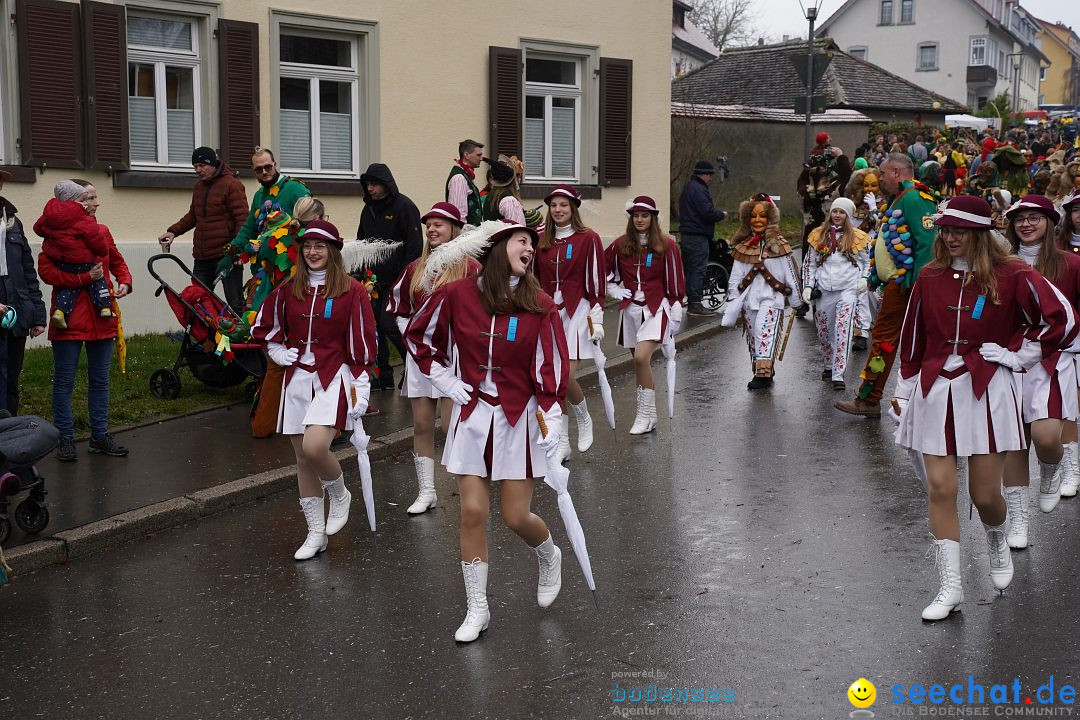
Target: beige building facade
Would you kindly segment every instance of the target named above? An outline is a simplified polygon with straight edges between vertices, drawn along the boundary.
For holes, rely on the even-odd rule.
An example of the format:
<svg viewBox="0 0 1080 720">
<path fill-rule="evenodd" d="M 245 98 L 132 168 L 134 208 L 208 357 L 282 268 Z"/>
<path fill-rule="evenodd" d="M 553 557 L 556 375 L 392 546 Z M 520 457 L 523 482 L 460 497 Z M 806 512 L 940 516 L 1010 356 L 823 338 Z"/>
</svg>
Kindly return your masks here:
<svg viewBox="0 0 1080 720">
<path fill-rule="evenodd" d="M 516 153 L 525 160 L 524 205 L 535 207 L 553 184 L 567 181 L 579 187 L 586 199 L 583 219 L 609 240 L 625 229 L 624 203 L 637 194 L 649 194 L 667 208 L 670 122 L 670 6 L 651 0 L 478 4 L 461 0 L 370 0 L 324 0 L 295 9 L 262 0 L 127 0 L 73 3 L 62 0 L 0 0 L 6 22 L 0 52 L 0 165 L 16 176 L 2 191 L 18 207 L 28 232 L 58 180 L 76 176 L 93 181 L 101 197 L 99 220 L 110 227 L 135 275 L 136 289 L 124 323 L 129 332 L 172 328 L 165 301 L 152 298 L 145 260 L 157 249 L 156 237 L 186 212 L 195 180 L 190 164 L 191 149 L 204 144 L 218 149 L 243 176 L 250 197 L 256 186 L 250 171 L 250 152 L 257 144 L 273 149 L 284 172 L 305 179 L 347 239 L 354 236 L 362 205 L 359 177 L 370 162 L 387 163 L 402 190 L 423 210 L 441 199 L 458 141 L 470 137 L 486 144 L 485 155 Z M 173 244 L 180 258 L 190 259 L 190 233 Z"/>
<path fill-rule="evenodd" d="M 1059 23 L 1052 23 L 1039 19 L 1040 30 L 1038 37 L 1040 49 L 1050 60 L 1050 66 L 1043 69 L 1040 84 L 1040 105 L 1080 105 L 1080 36 L 1069 27 Z"/>
</svg>

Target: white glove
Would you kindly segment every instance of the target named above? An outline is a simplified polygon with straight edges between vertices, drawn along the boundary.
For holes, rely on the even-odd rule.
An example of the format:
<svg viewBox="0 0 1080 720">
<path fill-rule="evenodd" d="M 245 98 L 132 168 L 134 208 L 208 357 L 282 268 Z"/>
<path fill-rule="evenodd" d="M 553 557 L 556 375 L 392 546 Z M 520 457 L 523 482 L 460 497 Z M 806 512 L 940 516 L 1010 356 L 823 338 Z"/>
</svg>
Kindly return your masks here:
<svg viewBox="0 0 1080 720">
<path fill-rule="evenodd" d="M 540 448 L 544 451 L 547 457 L 552 457 L 556 451 L 560 440 L 562 424 L 562 414 L 561 409 L 556 402 L 549 411 L 543 413 L 544 418 L 547 429 L 547 435 L 541 433 L 537 443 Z"/>
<path fill-rule="evenodd" d="M 868 206 L 868 208 L 871 212 L 875 212 L 878 208 L 876 197 L 871 193 L 867 193 L 863 199 L 864 203 Z"/>
<path fill-rule="evenodd" d="M 804 305 L 809 305 L 811 301 L 812 288 L 808 287 L 804 287 L 802 293 L 802 297 Z"/>
<path fill-rule="evenodd" d="M 868 282 L 865 277 L 860 277 L 857 282 L 856 287 L 856 291 L 858 295 L 866 294 L 869 290 Z"/>
<path fill-rule="evenodd" d="M 1019 372 L 1023 367 L 1015 352 L 1013 352 L 995 343 L 983 343 L 979 348 L 980 355 L 988 362 L 1000 364 Z"/>
<path fill-rule="evenodd" d="M 900 376 L 895 389 L 895 394 L 892 399 L 888 413 L 890 418 L 899 423 L 902 412 L 906 409 L 915 390 L 918 375 L 917 374 L 907 378 Z"/>
<path fill-rule="evenodd" d="M 684 319 L 684 311 L 681 303 L 676 303 L 670 308 L 669 315 L 669 321 L 670 335 L 674 336 L 680 329 Z"/>
<path fill-rule="evenodd" d="M 631 298 L 632 294 L 631 291 L 618 285 L 610 282 L 607 286 L 607 294 L 620 302 Z"/>
<path fill-rule="evenodd" d="M 353 404 L 349 412 L 351 419 L 355 422 L 361 419 L 368 408 L 370 393 L 370 379 L 368 374 L 365 370 L 359 378 L 354 378 L 351 383 L 351 389 L 354 400 Z"/>
<path fill-rule="evenodd" d="M 299 356 L 299 352 L 296 348 L 291 348 L 279 343 L 268 343 L 267 349 L 267 353 L 271 360 L 280 367 L 288 367 L 293 365 L 297 360 Z"/>
<path fill-rule="evenodd" d="M 472 386 L 465 383 L 449 369 L 437 363 L 433 363 L 429 377 L 433 385 L 444 395 L 450 398 L 455 404 L 463 406 L 471 401 Z"/>
<path fill-rule="evenodd" d="M 592 331 L 588 339 L 595 343 L 599 343 L 605 338 L 605 331 L 603 325 L 603 307 L 596 307 L 589 313 L 592 320 Z"/>
</svg>

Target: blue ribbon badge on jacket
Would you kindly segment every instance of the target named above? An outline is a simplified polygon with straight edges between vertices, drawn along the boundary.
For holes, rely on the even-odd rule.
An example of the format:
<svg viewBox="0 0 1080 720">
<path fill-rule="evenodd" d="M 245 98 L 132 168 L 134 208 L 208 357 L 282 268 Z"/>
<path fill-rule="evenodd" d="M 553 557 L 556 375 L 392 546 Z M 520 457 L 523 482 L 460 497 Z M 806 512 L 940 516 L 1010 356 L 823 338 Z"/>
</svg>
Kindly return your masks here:
<svg viewBox="0 0 1080 720">
<path fill-rule="evenodd" d="M 511 316 L 508 322 L 507 337 L 506 335 L 507 341 L 511 342 L 515 341 L 518 322 L 518 317 Z"/>
<path fill-rule="evenodd" d="M 974 308 L 972 312 L 972 319 L 976 320 L 980 319 L 983 311 L 986 299 L 986 295 L 979 295 L 976 301 Z"/>
<path fill-rule="evenodd" d="M 328 319 L 331 317 L 333 302 L 333 298 L 327 298 L 324 310 L 323 317 Z"/>
<path fill-rule="evenodd" d="M 651 267 L 652 262 L 653 258 L 653 252 L 650 251 L 647 255 L 646 262 L 646 267 Z"/>
<path fill-rule="evenodd" d="M 566 259 L 569 260 L 573 257 L 572 256 L 573 245 L 568 243 L 566 249 Z"/>
</svg>

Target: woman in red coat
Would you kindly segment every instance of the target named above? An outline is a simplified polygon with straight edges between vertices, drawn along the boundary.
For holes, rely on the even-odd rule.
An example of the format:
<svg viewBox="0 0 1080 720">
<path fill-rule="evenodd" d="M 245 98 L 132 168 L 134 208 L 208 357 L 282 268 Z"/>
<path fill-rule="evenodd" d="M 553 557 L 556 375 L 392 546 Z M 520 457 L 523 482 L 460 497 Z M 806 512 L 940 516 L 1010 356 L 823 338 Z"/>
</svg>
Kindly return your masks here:
<svg viewBox="0 0 1080 720">
<path fill-rule="evenodd" d="M 108 432 L 109 378 L 114 343 L 118 333 L 118 311 L 109 316 L 102 316 L 93 305 L 87 292 L 79 292 L 66 322 L 66 328 L 49 327 L 48 337 L 52 345 L 54 361 L 54 378 L 52 392 L 52 419 L 60 434 L 57 456 L 60 461 L 77 461 L 74 440 L 74 422 L 72 412 L 72 395 L 79 358 L 85 345 L 88 363 L 88 411 L 92 436 L 88 448 L 91 453 L 126 457 L 128 449 L 118 444 Z M 43 251 L 38 256 L 38 274 L 42 281 L 53 286 L 49 315 L 55 311 L 58 291 L 62 289 L 85 288 L 104 278 L 115 300 L 130 294 L 132 287 L 132 276 L 107 227 L 99 224 L 102 238 L 107 242 L 108 254 L 87 272 L 71 273 L 60 270 Z M 86 191 L 79 200 L 90 216 L 95 216 L 100 204 L 96 189 L 90 184 L 81 182 Z"/>
<path fill-rule="evenodd" d="M 1067 254 L 1076 257 L 1080 256 L 1080 190 L 1076 190 L 1062 200 L 1062 220 L 1057 230 L 1056 241 L 1059 248 Z M 1061 474 L 1060 497 L 1074 497 L 1080 489 L 1080 452 L 1078 448 L 1077 420 L 1071 420 L 1064 423 L 1062 438 L 1065 450 L 1065 461 L 1068 465 Z M 1076 372 L 1078 384 L 1080 386 L 1080 352 L 1072 355 L 1078 364 Z M 1080 306 L 1073 307 L 1080 312 Z"/>
<path fill-rule="evenodd" d="M 656 424 L 655 387 L 651 365 L 652 357 L 661 344 L 672 340 L 681 325 L 686 302 L 684 272 L 680 253 L 675 240 L 660 230 L 659 211 L 654 200 L 647 196 L 637 196 L 627 211 L 629 216 L 626 232 L 606 249 L 607 293 L 620 301 L 619 344 L 633 351 L 637 384 L 637 412 L 630 434 L 644 434 L 652 431 Z"/>
<path fill-rule="evenodd" d="M 268 357 L 285 370 L 276 431 L 289 436 L 296 456 L 300 503 L 308 531 L 305 541 L 293 556 L 297 560 L 306 560 L 327 549 L 327 537 L 341 530 L 348 520 L 352 496 L 345 486 L 341 466 L 329 447 L 339 431 L 346 432 L 359 425 L 367 407 L 370 390 L 368 371 L 377 356 L 374 318 L 367 290 L 345 272 L 341 255 L 343 243 L 336 227 L 325 220 L 312 220 L 300 234 L 301 254 L 294 276 L 275 288 L 260 307 L 251 335 L 266 343 Z M 324 490 L 330 494 L 329 514 L 324 516 Z"/>
<path fill-rule="evenodd" d="M 543 290 L 553 299 L 559 312 L 568 349 L 570 362 L 567 401 L 573 409 L 578 431 L 578 450 L 585 453 L 593 443 L 593 428 L 584 393 L 574 378 L 580 360 L 594 358 L 594 348 L 604 337 L 603 319 L 606 269 L 604 263 L 604 249 L 599 235 L 582 222 L 579 212 L 581 201 L 578 192 L 571 185 L 556 185 L 544 200 L 548 206 L 547 220 L 537 246 L 534 270 Z M 564 414 L 558 460 L 563 463 L 571 455 L 568 416 Z"/>
<path fill-rule="evenodd" d="M 896 443 L 922 454 L 928 480 L 929 518 L 940 575 L 940 592 L 922 612 L 923 620 L 942 620 L 963 602 L 960 567 L 956 458 L 969 456 L 969 494 L 980 515 L 988 541 L 991 583 L 1001 591 L 1012 581 L 1013 566 L 1007 540 L 1009 521 L 1001 487 L 1006 452 L 1026 448 L 1021 412 L 1022 399 L 1013 379 L 1013 372 L 1029 368 L 1056 353 L 1074 334 L 1073 315 L 1060 293 L 1041 275 L 1007 252 L 991 234 L 991 208 L 985 201 L 972 195 L 952 198 L 935 224 L 940 227 L 931 262 L 921 271 L 909 298 L 898 353 L 902 363 L 895 397 L 901 408 Z"/>
<path fill-rule="evenodd" d="M 1065 421 L 1075 421 L 1077 414 L 1077 387 L 1075 355 L 1071 348 L 1047 355 L 1024 373 L 1015 373 L 1015 381 L 1022 390 L 1023 418 L 1028 435 L 1037 455 L 1040 472 L 1039 506 L 1043 512 L 1051 512 L 1059 502 L 1062 479 L 1071 466 L 1071 459 L 1063 444 Z M 1010 207 L 1005 214 L 1007 221 L 1006 236 L 1019 257 L 1053 283 L 1074 313 L 1080 302 L 1080 257 L 1063 251 L 1055 244 L 1054 229 L 1060 217 L 1051 200 L 1043 195 L 1029 194 Z M 1029 452 L 1022 450 L 1007 453 L 1004 480 L 1004 493 L 1011 519 L 1008 540 L 1010 548 L 1019 549 L 1028 546 L 1028 530 Z"/>
<path fill-rule="evenodd" d="M 461 562 L 467 595 L 468 612 L 454 639 L 471 643 L 488 627 L 490 616 L 487 603 L 488 550 L 486 536 L 490 483 L 500 481 L 501 515 L 507 526 L 535 550 L 540 567 L 537 595 L 539 607 L 549 607 L 561 589 L 561 553 L 543 520 L 530 510 L 535 480 L 547 473 L 546 455 L 554 459 L 562 426 L 560 402 L 566 394 L 569 364 L 562 322 L 554 301 L 540 290 L 537 280 L 529 271 L 538 238 L 534 230 L 517 224 L 495 232 L 480 278 L 461 280 L 438 289 L 416 314 L 408 326 L 407 341 L 417 363 L 434 385 L 455 402 L 442 460 L 448 471 L 457 475 L 461 504 Z M 537 412 L 543 415 L 548 434 L 541 433 Z M 452 352 L 457 356 L 458 374 L 452 368 Z"/>
</svg>

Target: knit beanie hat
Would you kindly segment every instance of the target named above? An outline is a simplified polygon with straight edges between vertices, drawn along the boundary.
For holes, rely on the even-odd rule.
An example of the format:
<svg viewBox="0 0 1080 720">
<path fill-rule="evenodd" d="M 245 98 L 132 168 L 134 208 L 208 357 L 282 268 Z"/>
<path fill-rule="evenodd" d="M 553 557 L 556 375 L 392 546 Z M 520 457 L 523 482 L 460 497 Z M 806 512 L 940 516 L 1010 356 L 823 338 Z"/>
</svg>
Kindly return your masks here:
<svg viewBox="0 0 1080 720">
<path fill-rule="evenodd" d="M 835 209 L 843 210 L 847 215 L 849 219 L 854 219 L 856 209 L 853 201 L 845 197 L 838 197 L 832 201 L 830 208 L 830 212 Z"/>
<path fill-rule="evenodd" d="M 191 165 L 200 164 L 204 164 L 216 167 L 220 166 L 220 161 L 215 151 L 209 147 L 203 146 L 195 149 L 192 154 Z"/>
<path fill-rule="evenodd" d="M 70 180 L 60 180 L 54 187 L 54 197 L 59 200 L 64 201 L 76 201 L 86 192 L 85 188 L 78 184 Z"/>
</svg>

